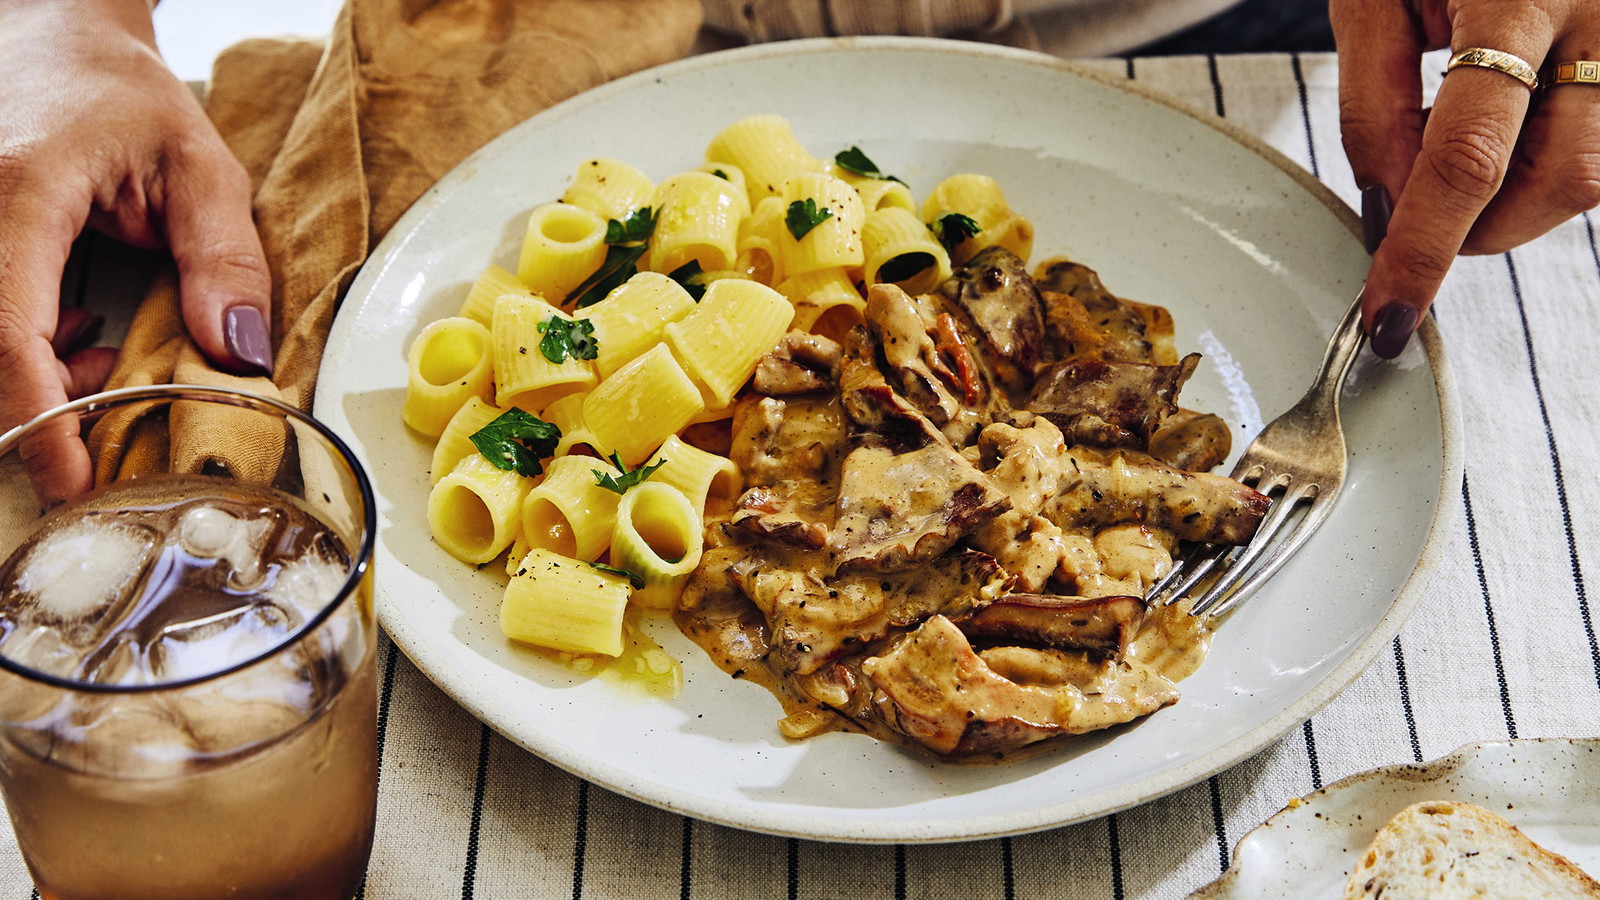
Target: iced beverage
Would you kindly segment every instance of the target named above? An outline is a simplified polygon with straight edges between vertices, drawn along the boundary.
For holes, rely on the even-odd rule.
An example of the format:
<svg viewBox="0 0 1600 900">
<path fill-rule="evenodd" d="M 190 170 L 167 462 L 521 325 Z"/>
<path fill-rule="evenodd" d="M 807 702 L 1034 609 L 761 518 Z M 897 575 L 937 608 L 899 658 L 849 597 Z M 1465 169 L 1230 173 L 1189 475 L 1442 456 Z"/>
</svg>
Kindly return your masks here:
<svg viewBox="0 0 1600 900">
<path fill-rule="evenodd" d="M 43 516 L 0 568 L 0 782 L 22 852 L 42 897 L 68 899 L 350 898 L 359 889 L 370 849 L 376 806 L 375 674 L 370 584 L 345 539 L 300 497 L 222 477 L 157 475 L 112 483 Z"/>
</svg>

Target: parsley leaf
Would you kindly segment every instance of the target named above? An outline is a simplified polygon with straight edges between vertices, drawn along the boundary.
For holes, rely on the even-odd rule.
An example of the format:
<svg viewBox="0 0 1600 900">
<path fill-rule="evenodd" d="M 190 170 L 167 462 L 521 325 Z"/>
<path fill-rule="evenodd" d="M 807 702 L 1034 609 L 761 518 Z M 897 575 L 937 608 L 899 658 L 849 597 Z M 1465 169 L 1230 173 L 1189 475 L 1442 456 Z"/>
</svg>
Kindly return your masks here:
<svg viewBox="0 0 1600 900">
<path fill-rule="evenodd" d="M 472 442 L 489 462 L 498 468 L 530 477 L 542 473 L 543 469 L 540 460 L 552 455 L 561 436 L 559 427 L 522 410 L 514 407 L 498 417 L 470 436 Z"/>
<path fill-rule="evenodd" d="M 727 181 L 731 181 L 730 176 L 723 170 L 719 168 L 715 168 L 710 173 L 721 179 Z"/>
<path fill-rule="evenodd" d="M 565 302 L 573 304 L 577 308 L 582 308 L 598 302 L 638 272 L 637 264 L 647 250 L 648 245 L 642 243 L 628 246 L 614 245 L 608 248 L 606 257 L 599 269 L 566 296 Z"/>
<path fill-rule="evenodd" d="M 932 254 L 923 252 L 913 252 L 896 256 L 884 262 L 877 271 L 876 280 L 881 283 L 898 283 L 907 281 L 919 273 L 935 265 L 935 260 Z"/>
<path fill-rule="evenodd" d="M 630 582 L 635 589 L 642 589 L 645 584 L 644 578 L 640 575 L 629 570 L 613 567 L 609 565 L 597 562 L 589 562 L 590 566 L 600 571 L 624 577 Z"/>
<path fill-rule="evenodd" d="M 700 302 L 706 291 L 707 287 L 700 278 L 704 273 L 699 261 L 692 259 L 669 273 L 669 277 L 683 287 L 696 302 Z"/>
<path fill-rule="evenodd" d="M 611 462 L 623 474 L 618 478 L 600 470 L 591 470 L 596 478 L 597 485 L 620 495 L 649 478 L 654 472 L 668 461 L 664 458 L 652 465 L 647 465 L 630 471 L 622 462 L 615 450 L 610 457 Z"/>
<path fill-rule="evenodd" d="M 562 364 L 570 354 L 572 358 L 591 360 L 597 358 L 598 341 L 593 335 L 593 324 L 587 319 L 581 318 L 569 320 L 553 315 L 537 325 L 538 330 L 544 333 L 539 345 L 540 350 L 547 360 L 556 364 Z"/>
<path fill-rule="evenodd" d="M 966 240 L 981 232 L 981 227 L 974 219 L 959 213 L 945 213 L 928 226 L 934 232 L 941 244 L 948 250 L 953 250 Z"/>
<path fill-rule="evenodd" d="M 802 201 L 794 201 L 788 207 L 786 217 L 787 228 L 797 241 L 801 239 L 819 224 L 833 217 L 832 211 L 826 208 L 819 208 L 811 197 Z"/>
<path fill-rule="evenodd" d="M 656 223 L 656 216 L 651 207 L 646 206 L 629 214 L 621 221 L 614 219 L 608 220 L 605 242 L 613 245 L 647 241 L 651 236 Z"/>
<path fill-rule="evenodd" d="M 883 173 L 871 159 L 855 145 L 836 154 L 834 161 L 839 167 L 862 177 L 894 181 L 905 185 L 903 180 L 895 176 Z"/>
</svg>

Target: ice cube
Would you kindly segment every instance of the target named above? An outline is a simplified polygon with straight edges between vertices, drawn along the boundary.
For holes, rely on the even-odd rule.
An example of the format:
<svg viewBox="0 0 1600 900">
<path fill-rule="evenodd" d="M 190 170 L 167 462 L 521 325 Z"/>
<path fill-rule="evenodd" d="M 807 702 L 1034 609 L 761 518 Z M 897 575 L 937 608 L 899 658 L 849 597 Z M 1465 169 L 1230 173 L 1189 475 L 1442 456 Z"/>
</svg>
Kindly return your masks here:
<svg viewBox="0 0 1600 900">
<path fill-rule="evenodd" d="M 272 583 L 262 590 L 261 595 L 285 610 L 296 614 L 296 626 L 313 617 L 337 595 L 348 575 L 347 566 L 342 562 L 330 560 L 313 550 L 300 558 L 286 562 L 277 571 Z"/>
<path fill-rule="evenodd" d="M 21 624 L 39 620 L 58 624 L 80 622 L 96 617 L 117 600 L 133 592 L 154 554 L 159 534 L 151 528 L 101 515 L 65 524 L 42 535 L 16 571 L 13 597 L 7 600 L 9 617 Z"/>
<path fill-rule="evenodd" d="M 264 559 L 267 544 L 277 522 L 271 514 L 245 518 L 208 504 L 200 503 L 192 506 L 182 514 L 177 530 L 179 542 L 185 551 L 199 558 L 225 561 L 231 569 L 229 585 L 241 590 L 254 590 L 260 587 L 266 574 Z"/>
<path fill-rule="evenodd" d="M 132 685 L 147 683 L 148 678 L 140 659 L 137 644 L 132 635 L 125 634 L 114 637 L 109 644 L 96 649 L 75 675 L 81 681 L 103 684 Z"/>
<path fill-rule="evenodd" d="M 180 717 L 160 694 L 78 695 L 70 718 L 56 724 L 56 741 L 52 749 L 52 762 L 90 774 L 112 775 L 144 783 L 181 774 L 188 768 L 199 748 Z"/>
<path fill-rule="evenodd" d="M 58 629 L 48 625 L 32 624 L 19 626 L 11 632 L 0 648 L 0 654 L 19 664 L 43 673 L 60 677 L 69 677 L 77 666 L 82 652 L 70 644 Z"/>
<path fill-rule="evenodd" d="M 258 603 L 197 620 L 166 625 L 148 648 L 149 667 L 152 680 L 160 682 L 174 681 L 207 675 L 261 654 L 282 642 L 295 629 L 290 615 L 270 603 Z"/>
</svg>

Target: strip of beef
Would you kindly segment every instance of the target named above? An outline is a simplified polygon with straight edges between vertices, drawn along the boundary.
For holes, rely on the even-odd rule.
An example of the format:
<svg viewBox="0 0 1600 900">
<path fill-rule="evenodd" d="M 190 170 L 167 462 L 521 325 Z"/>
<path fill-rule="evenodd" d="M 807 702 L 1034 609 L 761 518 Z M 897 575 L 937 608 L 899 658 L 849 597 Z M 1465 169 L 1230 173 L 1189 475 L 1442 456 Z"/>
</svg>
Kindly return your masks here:
<svg viewBox="0 0 1600 900">
<path fill-rule="evenodd" d="M 1177 410 L 1176 396 L 1199 362 L 1199 354 L 1190 354 L 1173 367 L 1092 359 L 1064 360 L 1041 369 L 1025 407 L 1057 424 L 1068 443 L 1107 447 L 1128 447 L 1144 451 L 1161 422 Z"/>
<path fill-rule="evenodd" d="M 790 331 L 773 351 L 759 359 L 751 383 L 755 392 L 762 395 L 778 397 L 834 390 L 836 386 L 838 365 L 843 351 L 839 344 L 821 335 Z"/>
<path fill-rule="evenodd" d="M 735 503 L 730 519 L 730 525 L 766 541 L 815 549 L 823 548 L 833 525 L 840 463 L 845 442 L 845 422 L 839 403 L 833 397 L 781 399 L 752 396 L 740 400 L 734 410 L 733 437 L 730 455 L 750 485 Z"/>
<path fill-rule="evenodd" d="M 1104 452 L 1074 446 L 1065 453 L 1061 492 L 1045 505 L 1044 516 L 1064 528 L 1140 523 L 1164 529 L 1183 540 L 1242 545 L 1253 536 L 1270 502 L 1266 496 L 1225 476 L 1176 470 L 1145 455 L 1123 450 Z"/>
<path fill-rule="evenodd" d="M 868 289 L 866 321 L 885 359 L 887 380 L 957 446 L 967 443 L 982 425 L 993 418 L 993 406 L 1004 403 L 990 384 L 985 370 L 974 360 L 966 338 L 941 299 L 932 295 L 913 297 L 893 284 L 879 284 Z"/>
<path fill-rule="evenodd" d="M 1169 365 L 1177 363 L 1172 316 L 1165 308 L 1126 300 L 1109 293 L 1093 269 L 1067 260 L 1051 260 L 1040 268 L 1036 282 L 1042 300 L 1046 327 L 1055 359 L 1090 358 Z"/>
<path fill-rule="evenodd" d="M 1023 593 L 1003 595 L 960 626 L 967 636 L 1015 642 L 1061 649 L 1089 650 L 1104 654 L 1121 654 L 1138 631 L 1145 617 L 1145 604 L 1140 598 L 1129 596 L 1087 598 Z"/>
<path fill-rule="evenodd" d="M 1151 435 L 1148 450 L 1151 456 L 1173 468 L 1196 472 L 1209 471 L 1222 463 L 1230 453 L 1232 437 L 1226 422 L 1216 414 L 1205 414 L 1190 410 L 1180 409 L 1171 416 Z"/>
<path fill-rule="evenodd" d="M 1043 360 L 1045 332 L 1043 305 L 1039 294 L 1021 259 L 1001 247 L 990 247 L 980 252 L 958 270 L 941 288 L 943 296 L 964 311 L 982 338 L 977 349 L 1006 388 L 1016 394 L 1025 393 L 1035 367 Z"/>
<path fill-rule="evenodd" d="M 958 627 L 948 619 L 935 615 L 880 655 L 864 660 L 860 668 L 876 691 L 875 708 L 886 726 L 942 755 L 1006 752 L 1059 735 L 1076 734 L 1136 719 L 1176 700 L 1177 694 L 1166 681 L 1112 660 L 1094 668 L 1084 684 L 1064 684 L 1047 687 L 1020 684 L 999 674 L 975 652 Z"/>
<path fill-rule="evenodd" d="M 847 335 L 839 376 L 840 399 L 849 421 L 849 432 L 852 436 L 871 435 L 898 451 L 909 451 L 935 443 L 946 443 L 944 436 L 926 417 L 890 386 L 876 364 L 877 344 L 866 326 L 857 326 Z"/>
</svg>

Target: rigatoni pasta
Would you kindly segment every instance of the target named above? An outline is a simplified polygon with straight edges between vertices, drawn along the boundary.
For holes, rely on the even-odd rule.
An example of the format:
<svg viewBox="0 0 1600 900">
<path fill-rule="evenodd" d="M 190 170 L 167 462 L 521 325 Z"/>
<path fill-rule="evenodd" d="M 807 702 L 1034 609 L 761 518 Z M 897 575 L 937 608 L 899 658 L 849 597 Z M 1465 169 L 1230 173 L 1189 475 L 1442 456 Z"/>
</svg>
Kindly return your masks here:
<svg viewBox="0 0 1600 900">
<path fill-rule="evenodd" d="M 532 549 L 545 549 L 562 555 L 590 561 L 600 558 L 610 546 L 614 520 L 619 499 L 617 494 L 600 486 L 595 476 L 597 472 L 616 477 L 622 473 L 603 460 L 579 455 L 556 456 L 547 467 L 543 479 L 526 494 L 521 507 L 522 540 Z"/>
<path fill-rule="evenodd" d="M 532 485 L 533 479 L 494 467 L 482 454 L 464 457 L 446 476 L 435 484 L 429 496 L 427 516 L 435 541 L 450 554 L 467 563 L 477 565 L 489 562 L 510 546 L 517 534 L 522 502 Z"/>
<path fill-rule="evenodd" d="M 606 220 L 589 210 L 571 204 L 558 202 L 537 207 L 531 212 L 517 267 L 517 277 L 534 292 L 559 304 L 602 263 L 606 254 Z"/>
<path fill-rule="evenodd" d="M 514 641 L 576 653 L 588 653 L 618 656 L 623 652 L 622 636 L 624 616 L 629 597 L 629 585 L 627 579 L 601 571 L 588 564 L 544 550 L 533 550 L 519 563 L 502 600 L 500 618 L 501 632 Z"/>
<path fill-rule="evenodd" d="M 402 415 L 407 425 L 430 438 L 439 436 L 452 416 L 470 397 L 487 395 L 491 387 L 492 369 L 489 331 L 480 323 L 464 317 L 449 317 L 430 323 L 413 342 L 408 353 L 408 381 Z"/>
<path fill-rule="evenodd" d="M 628 491 L 617 506 L 612 544 L 612 559 L 617 566 L 640 576 L 643 585 L 636 588 L 633 601 L 647 608 L 669 610 L 675 605 L 683 583 L 699 563 L 703 548 L 702 519 L 683 493 L 666 484 L 644 483 Z"/>
<path fill-rule="evenodd" d="M 551 360 L 540 348 L 552 319 L 572 320 L 571 316 L 540 300 L 518 295 L 502 295 L 496 303 L 493 321 L 494 371 L 497 405 L 504 407 L 516 406 L 532 411 L 540 410 L 561 396 L 591 388 L 598 380 L 592 364 L 581 358 L 568 356 L 559 363 Z"/>
<path fill-rule="evenodd" d="M 727 407 L 738 389 L 749 378 L 761 356 L 768 352 L 784 334 L 793 318 L 793 308 L 781 294 L 755 281 L 719 280 L 710 286 L 700 304 L 691 314 L 665 327 L 666 337 L 673 353 L 705 394 L 705 407 L 715 409 Z"/>
<path fill-rule="evenodd" d="M 649 204 L 655 192 L 655 185 L 647 175 L 629 163 L 611 158 L 592 158 L 580 164 L 567 189 L 560 198 L 561 202 L 588 210 L 603 220 L 622 219 Z"/>
</svg>

